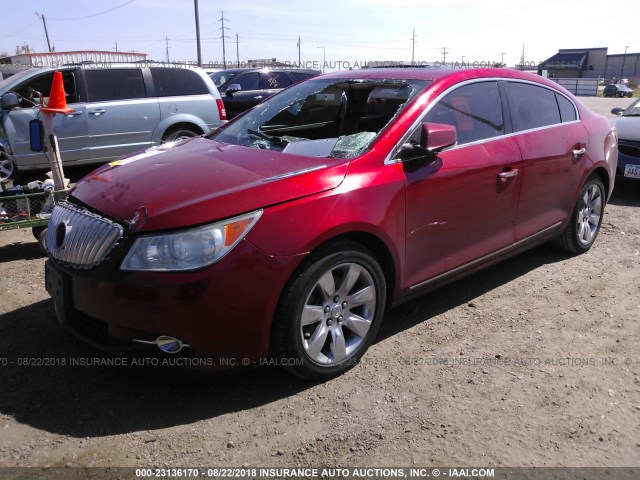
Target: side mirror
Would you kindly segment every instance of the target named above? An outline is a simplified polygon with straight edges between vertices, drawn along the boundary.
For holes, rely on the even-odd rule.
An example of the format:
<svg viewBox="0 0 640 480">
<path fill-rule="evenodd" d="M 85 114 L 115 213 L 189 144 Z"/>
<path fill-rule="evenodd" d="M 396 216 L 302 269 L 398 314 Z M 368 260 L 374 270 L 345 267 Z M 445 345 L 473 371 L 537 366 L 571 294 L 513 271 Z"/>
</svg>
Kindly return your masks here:
<svg viewBox="0 0 640 480">
<path fill-rule="evenodd" d="M 622 115 L 625 109 L 623 108 L 615 108 L 611 110 L 611 113 L 618 116 Z"/>
<path fill-rule="evenodd" d="M 20 106 L 18 95 L 12 92 L 8 92 L 2 96 L 1 101 L 1 106 L 3 110 L 11 110 Z"/>
<path fill-rule="evenodd" d="M 431 123 L 426 122 L 421 124 L 421 134 L 420 143 L 407 143 L 401 146 L 398 152 L 398 157 L 402 160 L 411 160 L 429 158 L 433 158 L 442 150 L 453 145 L 457 142 L 457 136 L 455 127 L 447 124 Z"/>
<path fill-rule="evenodd" d="M 43 142 L 44 134 L 43 124 L 41 120 L 37 119 L 34 119 L 29 122 L 30 140 L 30 147 L 31 151 L 37 152 L 41 152 L 44 150 L 44 146 Z"/>
<path fill-rule="evenodd" d="M 239 84 L 230 84 L 228 88 L 226 89 L 225 93 L 226 95 L 230 95 L 234 93 L 242 90 L 241 85 Z"/>
</svg>

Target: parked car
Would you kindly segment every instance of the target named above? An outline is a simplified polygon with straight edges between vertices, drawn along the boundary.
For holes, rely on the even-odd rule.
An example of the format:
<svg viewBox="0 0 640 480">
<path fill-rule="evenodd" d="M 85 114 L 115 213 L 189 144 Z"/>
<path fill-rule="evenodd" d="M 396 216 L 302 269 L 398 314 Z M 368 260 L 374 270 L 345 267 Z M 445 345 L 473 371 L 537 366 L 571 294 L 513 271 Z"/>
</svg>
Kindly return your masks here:
<svg viewBox="0 0 640 480">
<path fill-rule="evenodd" d="M 306 69 L 284 68 L 266 68 L 262 69 L 253 68 L 229 69 L 209 74 L 221 92 L 228 118 L 232 119 L 239 114 L 253 107 L 265 99 L 284 88 L 304 80 L 320 75 L 321 71 Z"/>
<path fill-rule="evenodd" d="M 619 108 L 612 109 L 612 113 L 620 116 L 612 121 L 618 132 L 619 141 L 618 146 L 618 164 L 617 173 L 627 178 L 640 179 L 640 100 L 637 100 L 625 109 Z"/>
<path fill-rule="evenodd" d="M 620 98 L 625 97 L 629 97 L 629 98 L 633 96 L 633 90 L 625 85 L 621 84 L 610 84 L 606 85 L 603 91 L 603 97 L 618 97 Z"/>
<path fill-rule="evenodd" d="M 65 165 L 105 163 L 144 148 L 183 137 L 204 134 L 226 121 L 224 106 L 216 88 L 206 73 L 197 68 L 151 67 L 135 64 L 110 64 L 108 69 L 104 65 L 83 64 L 61 67 L 67 103 L 75 111 L 67 115 L 56 115 L 55 122 L 61 156 Z M 49 67 L 22 71 L 0 83 L 0 180 L 7 180 L 20 171 L 49 168 L 45 153 L 30 151 L 29 121 L 38 117 L 38 94 L 44 95 L 46 101 L 50 91 L 54 70 Z"/>
<path fill-rule="evenodd" d="M 244 365 L 270 356 L 302 378 L 326 378 L 342 373 L 357 363 L 376 336 L 386 308 L 549 240 L 575 255 L 589 250 L 597 237 L 608 198 L 614 186 L 617 151 L 616 132 L 607 119 L 592 112 L 557 83 L 535 75 L 512 70 L 376 69 L 332 73 L 292 86 L 211 134 L 149 149 L 145 153 L 103 166 L 75 185 L 67 200 L 55 206 L 46 235 L 46 284 L 61 323 L 85 341 L 107 349 L 139 347 L 186 355 L 192 366 Z"/>
</svg>

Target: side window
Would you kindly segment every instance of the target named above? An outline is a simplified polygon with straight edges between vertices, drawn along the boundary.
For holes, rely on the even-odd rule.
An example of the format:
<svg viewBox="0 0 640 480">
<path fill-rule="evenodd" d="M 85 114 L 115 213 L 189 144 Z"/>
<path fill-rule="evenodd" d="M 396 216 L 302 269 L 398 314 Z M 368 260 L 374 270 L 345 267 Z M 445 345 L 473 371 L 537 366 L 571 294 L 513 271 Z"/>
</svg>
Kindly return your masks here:
<svg viewBox="0 0 640 480">
<path fill-rule="evenodd" d="M 497 82 L 488 81 L 470 84 L 458 88 L 441 99 L 427 114 L 424 121 L 428 122 L 448 124 L 456 127 L 457 133 L 457 144 L 460 145 L 497 136 L 504 134 L 504 123 L 502 114 L 501 103 Z"/>
<path fill-rule="evenodd" d="M 297 72 L 289 72 L 289 73 L 292 77 L 294 82 L 300 82 L 308 79 L 313 77 L 313 75 L 307 73 Z"/>
<path fill-rule="evenodd" d="M 146 97 L 146 93 L 141 69 L 101 69 L 99 70 L 85 70 L 85 78 L 87 86 L 88 102 L 98 102 L 122 100 Z"/>
<path fill-rule="evenodd" d="M 206 85 L 197 72 L 184 68 L 151 68 L 151 72 L 155 88 L 155 95 L 159 97 L 193 95 L 201 95 L 210 93 Z"/>
<path fill-rule="evenodd" d="M 241 74 L 236 76 L 232 78 L 231 83 L 240 85 L 242 91 L 251 90 L 259 90 L 259 76 L 257 72 L 251 72 L 249 73 Z"/>
<path fill-rule="evenodd" d="M 271 72 L 260 74 L 260 89 L 280 89 L 284 88 L 288 86 L 292 83 L 289 77 L 283 72 Z"/>
<path fill-rule="evenodd" d="M 37 92 L 42 93 L 46 105 L 50 93 L 53 80 L 53 72 L 49 72 L 32 79 L 16 88 L 14 92 L 18 94 L 20 98 L 20 106 L 23 108 L 31 108 L 39 104 L 39 96 Z M 75 71 L 62 71 L 64 91 L 65 89 L 66 99 L 67 103 L 76 103 L 79 101 L 77 92 L 75 75 Z"/>
<path fill-rule="evenodd" d="M 511 82 L 507 82 L 507 88 L 514 126 L 514 131 L 522 131 L 561 123 L 560 113 L 554 92 L 549 89 L 525 83 Z"/>
<path fill-rule="evenodd" d="M 574 106 L 567 98 L 560 94 L 556 93 L 556 98 L 560 110 L 561 120 L 563 122 L 569 122 L 577 120 L 576 110 Z"/>
</svg>

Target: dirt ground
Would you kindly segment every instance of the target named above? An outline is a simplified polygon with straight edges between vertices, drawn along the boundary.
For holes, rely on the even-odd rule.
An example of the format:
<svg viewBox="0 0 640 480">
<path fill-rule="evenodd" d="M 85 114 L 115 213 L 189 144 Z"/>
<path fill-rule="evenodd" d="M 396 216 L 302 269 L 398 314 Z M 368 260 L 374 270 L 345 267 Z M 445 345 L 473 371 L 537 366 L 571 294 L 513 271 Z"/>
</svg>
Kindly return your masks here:
<svg viewBox="0 0 640 480">
<path fill-rule="evenodd" d="M 619 182 L 606 212 L 600 235 L 591 251 L 581 256 L 569 256 L 544 245 L 387 312 L 380 336 L 358 366 L 339 378 L 319 384 L 301 382 L 275 367 L 211 374 L 147 366 L 110 367 L 58 365 L 71 358 L 100 359 L 99 354 L 75 344 L 56 322 L 51 302 L 43 286 L 44 259 L 28 230 L 0 232 L 0 467 L 27 466 L 246 466 L 520 466 L 640 466 L 640 183 Z M 621 101 L 591 99 L 601 110 Z M 39 365 L 23 365 L 27 359 L 36 359 Z"/>
</svg>

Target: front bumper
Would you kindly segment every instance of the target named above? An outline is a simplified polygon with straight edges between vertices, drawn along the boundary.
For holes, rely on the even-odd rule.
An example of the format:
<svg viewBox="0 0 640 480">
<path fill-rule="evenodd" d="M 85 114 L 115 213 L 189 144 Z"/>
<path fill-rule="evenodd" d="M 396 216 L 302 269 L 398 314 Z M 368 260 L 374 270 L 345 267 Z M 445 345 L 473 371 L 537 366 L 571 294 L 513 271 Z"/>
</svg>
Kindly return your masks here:
<svg viewBox="0 0 640 480">
<path fill-rule="evenodd" d="M 82 271 L 62 267 L 50 258 L 47 262 L 47 289 L 54 299 L 57 317 L 62 325 L 87 343 L 112 352 L 128 352 L 149 351 L 150 346 L 137 343 L 133 339 L 152 341 L 163 335 L 173 336 L 191 346 L 178 354 L 210 359 L 208 365 L 244 365 L 255 362 L 268 354 L 271 325 L 278 299 L 297 262 L 297 257 L 273 257 L 266 255 L 244 239 L 221 261 L 202 271 L 181 273 L 123 272 L 118 270 L 119 261 L 115 257 L 94 270 Z"/>
<path fill-rule="evenodd" d="M 618 163 L 616 172 L 618 175 L 625 176 L 627 165 L 637 165 L 640 169 L 640 141 L 634 141 L 619 139 L 618 144 Z M 630 177 L 626 176 L 626 178 L 638 178 L 636 177 Z"/>
</svg>

